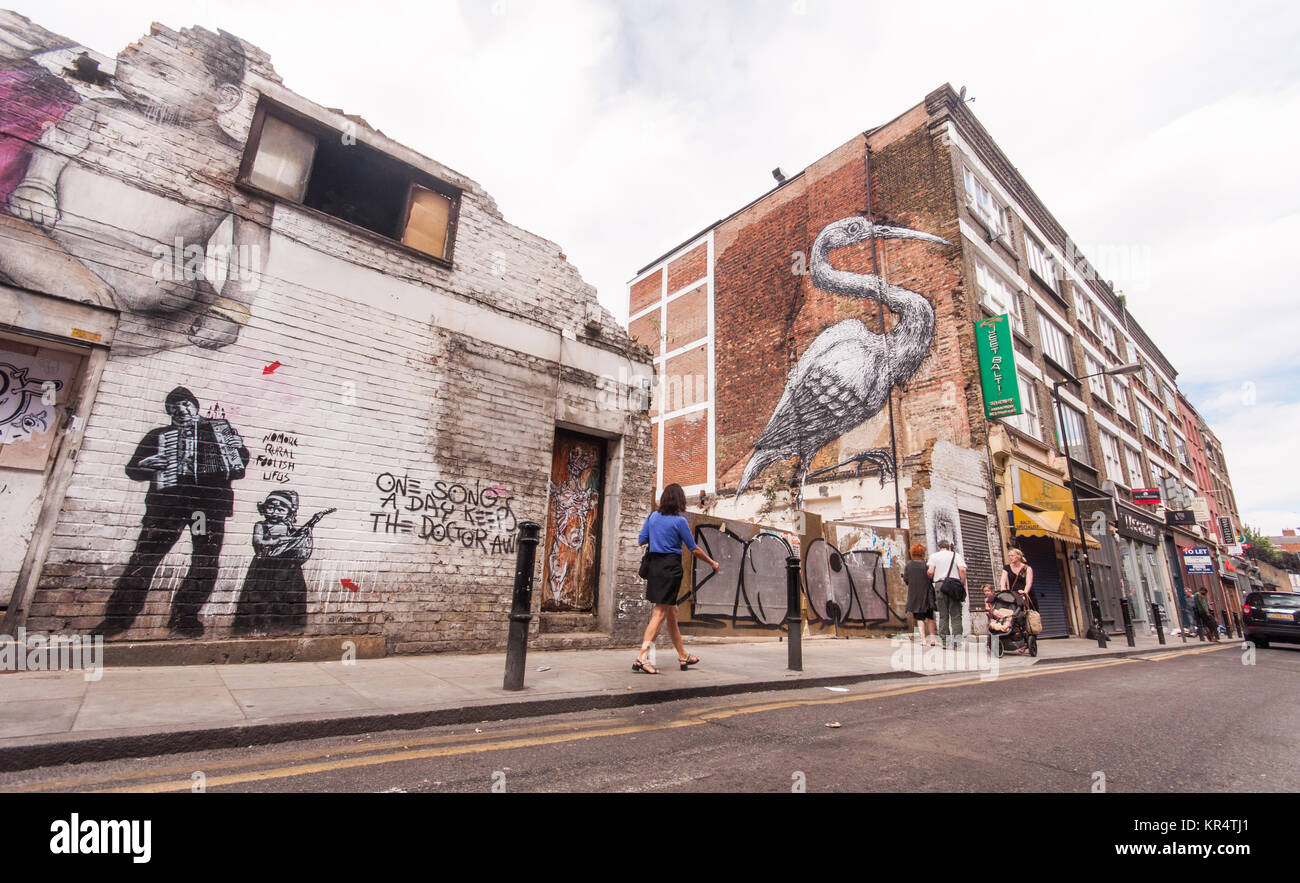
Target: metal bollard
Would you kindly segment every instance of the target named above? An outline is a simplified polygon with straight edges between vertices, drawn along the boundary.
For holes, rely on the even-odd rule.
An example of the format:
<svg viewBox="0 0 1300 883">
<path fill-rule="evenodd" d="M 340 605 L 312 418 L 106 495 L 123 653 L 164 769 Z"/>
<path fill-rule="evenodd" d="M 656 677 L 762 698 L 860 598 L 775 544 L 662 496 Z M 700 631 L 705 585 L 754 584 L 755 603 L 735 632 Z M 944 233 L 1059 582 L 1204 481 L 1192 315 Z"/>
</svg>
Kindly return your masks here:
<svg viewBox="0 0 1300 883">
<path fill-rule="evenodd" d="M 788 632 L 788 669 L 792 671 L 802 671 L 801 633 L 802 627 L 800 581 L 800 559 L 796 556 L 789 556 L 786 561 L 787 583 L 787 613 L 786 620 Z"/>
<path fill-rule="evenodd" d="M 1158 637 L 1159 644 L 1164 646 L 1167 642 L 1164 632 L 1160 606 L 1155 602 L 1151 602 L 1151 613 Z"/>
<path fill-rule="evenodd" d="M 1126 597 L 1120 600 L 1124 629 L 1128 647 L 1136 647 L 1135 635 L 1130 603 Z"/>
<path fill-rule="evenodd" d="M 515 582 L 507 648 L 506 663 L 503 689 L 510 691 L 521 691 L 524 687 L 528 630 L 532 617 L 531 610 L 534 566 L 541 526 L 533 522 L 524 522 L 519 525 Z"/>
</svg>

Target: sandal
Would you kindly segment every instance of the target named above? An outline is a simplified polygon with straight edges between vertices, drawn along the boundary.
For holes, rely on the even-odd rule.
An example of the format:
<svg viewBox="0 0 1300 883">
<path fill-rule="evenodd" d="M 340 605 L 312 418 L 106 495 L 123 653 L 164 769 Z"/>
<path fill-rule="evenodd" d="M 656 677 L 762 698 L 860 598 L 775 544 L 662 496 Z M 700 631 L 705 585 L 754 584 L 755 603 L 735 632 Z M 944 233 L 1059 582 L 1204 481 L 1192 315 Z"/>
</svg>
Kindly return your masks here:
<svg viewBox="0 0 1300 883">
<path fill-rule="evenodd" d="M 690 666 L 699 664 L 701 660 L 689 653 L 685 659 L 678 658 L 680 670 L 687 671 Z"/>
<path fill-rule="evenodd" d="M 659 675 L 658 670 L 648 661 L 644 662 L 638 658 L 633 664 L 632 671 L 653 675 Z"/>
</svg>

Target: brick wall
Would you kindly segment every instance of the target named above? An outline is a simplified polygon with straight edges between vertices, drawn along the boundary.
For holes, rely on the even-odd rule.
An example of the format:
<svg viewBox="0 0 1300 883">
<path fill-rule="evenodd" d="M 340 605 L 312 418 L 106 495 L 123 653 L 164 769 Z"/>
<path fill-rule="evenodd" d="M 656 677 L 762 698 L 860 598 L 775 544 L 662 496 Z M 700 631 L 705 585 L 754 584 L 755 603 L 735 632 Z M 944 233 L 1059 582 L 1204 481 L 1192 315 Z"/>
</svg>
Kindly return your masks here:
<svg viewBox="0 0 1300 883">
<path fill-rule="evenodd" d="M 134 45 L 122 69 L 156 58 L 242 52 L 246 64 L 241 105 L 211 126 L 96 101 L 94 87 L 79 85 L 59 139 L 35 146 L 34 153 L 68 160 L 58 183 L 59 226 L 41 235 L 107 280 L 121 312 L 118 333 L 98 386 L 39 581 L 27 602 L 28 629 L 69 632 L 94 629 L 138 542 L 148 482 L 130 479 L 123 469 L 148 431 L 170 425 L 163 400 L 180 385 L 197 397 L 201 418 L 227 420 L 251 454 L 245 476 L 230 482 L 234 509 L 225 526 L 214 589 L 201 613 L 205 638 L 230 636 L 239 599 L 257 570 L 252 539 L 266 495 L 285 488 L 298 494 L 297 523 L 331 508 L 313 531 L 311 552 L 300 568 L 307 593 L 307 622 L 298 635 L 382 635 L 391 652 L 498 648 L 506 633 L 519 521 L 546 522 L 554 429 L 559 425 L 609 439 L 598 617 L 601 629 L 621 641 L 634 641 L 641 626 L 636 536 L 655 477 L 649 421 L 635 395 L 635 375 L 652 373 L 645 353 L 623 334 L 555 244 L 507 223 L 479 185 L 364 128 L 357 138 L 462 189 L 453 268 L 446 267 L 296 206 L 250 196 L 233 185 L 258 93 L 265 92 L 341 129 L 349 121 L 284 91 L 262 52 L 203 31 L 176 32 L 156 26 L 152 37 Z M 185 245 L 208 246 L 228 215 L 236 232 L 260 246 L 257 263 L 217 292 L 211 280 L 158 280 L 152 244 L 172 245 L 159 226 L 168 222 Z M 183 535 L 159 566 L 143 608 L 123 637 L 138 640 L 167 640 L 170 606 L 191 562 L 191 541 Z M 57 91 L 60 78 L 23 61 L 38 87 Z M 202 64 L 192 64 L 189 90 L 211 88 Z M 169 293 L 146 310 L 156 282 Z M 592 315 L 602 318 L 600 334 L 585 328 Z M 548 546 L 544 538 L 537 557 L 539 578 Z M 119 222 L 134 212 L 139 227 Z"/>
</svg>

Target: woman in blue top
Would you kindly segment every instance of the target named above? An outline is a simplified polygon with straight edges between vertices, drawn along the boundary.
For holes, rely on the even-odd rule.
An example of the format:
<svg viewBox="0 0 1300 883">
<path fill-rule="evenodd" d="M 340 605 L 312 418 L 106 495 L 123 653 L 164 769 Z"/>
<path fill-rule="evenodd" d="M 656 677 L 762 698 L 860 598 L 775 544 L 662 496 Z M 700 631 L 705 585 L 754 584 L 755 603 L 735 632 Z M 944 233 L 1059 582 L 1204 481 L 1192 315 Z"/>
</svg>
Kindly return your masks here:
<svg viewBox="0 0 1300 883">
<path fill-rule="evenodd" d="M 656 606 L 645 632 L 641 651 L 633 665 L 633 672 L 660 674 L 647 658 L 665 621 L 668 625 L 670 637 L 678 653 L 680 669 L 684 671 L 701 660 L 686 653 L 677 619 L 677 596 L 684 574 L 681 562 L 681 551 L 683 547 L 718 571 L 720 565 L 694 543 L 687 520 L 681 515 L 686 509 L 685 493 L 679 484 L 670 484 L 662 493 L 658 510 L 650 514 L 641 530 L 638 542 L 643 546 L 649 544 L 649 568 L 647 599 Z"/>
</svg>

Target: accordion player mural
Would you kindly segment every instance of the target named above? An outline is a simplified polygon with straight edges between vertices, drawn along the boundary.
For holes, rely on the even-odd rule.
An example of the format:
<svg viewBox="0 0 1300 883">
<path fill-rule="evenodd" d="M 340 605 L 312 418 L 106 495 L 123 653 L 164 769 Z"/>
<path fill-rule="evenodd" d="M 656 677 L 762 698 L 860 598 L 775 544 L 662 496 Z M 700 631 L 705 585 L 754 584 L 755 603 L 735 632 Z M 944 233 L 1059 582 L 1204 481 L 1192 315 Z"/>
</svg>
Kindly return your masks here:
<svg viewBox="0 0 1300 883">
<path fill-rule="evenodd" d="M 177 387 L 167 396 L 164 404 L 172 425 L 152 430 L 141 440 L 125 469 L 131 480 L 149 482 L 142 525 L 135 549 L 107 604 L 104 620 L 97 631 L 112 637 L 128 630 L 143 607 L 158 566 L 187 529 L 190 533 L 192 550 L 188 571 L 172 599 L 169 629 L 184 636 L 199 637 L 204 630 L 198 614 L 215 589 L 227 518 L 233 515 L 232 482 L 242 479 L 250 456 L 237 431 L 227 421 L 200 417 L 198 399 L 185 387 Z"/>
</svg>

